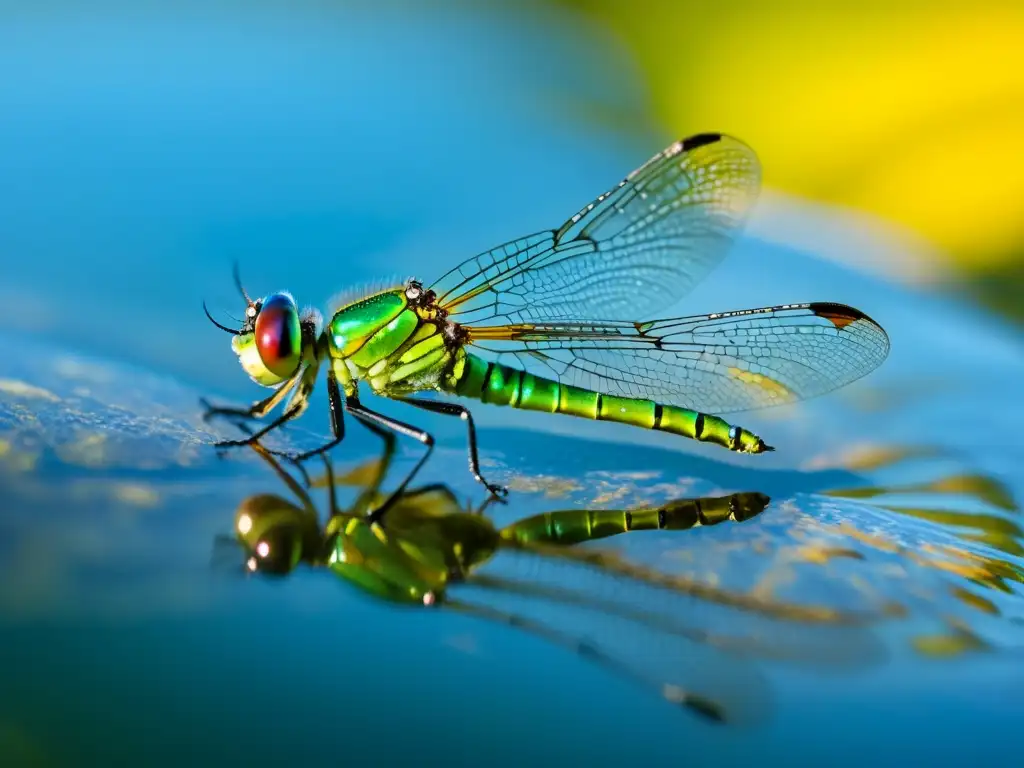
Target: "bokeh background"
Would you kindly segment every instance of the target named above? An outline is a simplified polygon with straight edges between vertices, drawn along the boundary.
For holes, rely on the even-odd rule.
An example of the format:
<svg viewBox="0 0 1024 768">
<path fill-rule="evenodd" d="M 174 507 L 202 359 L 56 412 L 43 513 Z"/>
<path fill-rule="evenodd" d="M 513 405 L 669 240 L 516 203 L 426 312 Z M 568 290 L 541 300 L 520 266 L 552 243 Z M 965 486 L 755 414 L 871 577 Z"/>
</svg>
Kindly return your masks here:
<svg viewBox="0 0 1024 768">
<path fill-rule="evenodd" d="M 907 750 L 932 765 L 1011 759 L 1024 706 L 1021 496 L 1024 240 L 1024 8 L 1013 2 L 693 2 L 588 0 L 508 2 L 298 0 L 294 2 L 71 3 L 0 3 L 0 537 L 0 765 L 156 765 L 302 762 L 423 765 L 675 763 L 902 764 Z M 415 275 L 427 282 L 478 251 L 557 224 L 673 140 L 703 130 L 730 132 L 754 147 L 763 162 L 765 190 L 747 231 L 725 263 L 678 307 L 685 314 L 822 299 L 853 304 L 889 331 L 893 353 L 876 373 L 841 392 L 806 404 L 735 417 L 780 449 L 758 458 L 610 425 L 481 407 L 474 410 L 489 476 L 514 490 L 509 506 L 493 512 L 501 524 L 541 511 L 664 503 L 665 499 L 756 491 L 772 497 L 768 511 L 742 524 L 625 537 L 604 543 L 633 561 L 744 592 L 845 607 L 898 603 L 905 619 L 878 631 L 889 660 L 849 676 L 767 665 L 762 676 L 695 643 L 685 672 L 768 717 L 759 729 L 715 730 L 549 643 L 455 614 L 395 611 L 323 573 L 300 572 L 282 582 L 236 578 L 211 567 L 211 545 L 247 495 L 283 487 L 251 454 L 218 460 L 209 443 L 232 432 L 201 421 L 198 397 L 242 404 L 260 396 L 200 307 L 204 298 L 222 320 L 243 310 L 230 279 L 234 260 L 252 294 L 287 288 L 303 303 L 323 307 L 334 293 Z M 479 501 L 465 467 L 463 425 L 417 412 L 440 446 L 422 476 Z M 755 634 L 782 645 L 794 632 L 691 604 L 677 615 L 707 630 Z M 323 389 L 278 446 L 312 447 L 329 430 Z M 621 654 L 667 666 L 637 635 L 598 615 L 589 628 Z M 334 458 L 346 467 L 367 461 L 379 446 L 355 428 Z M 600 597 L 617 587 L 595 573 L 559 575 Z M 403 444 L 397 464 L 410 467 L 419 449 Z M 536 607 L 540 620 L 566 621 L 556 609 Z"/>
<path fill-rule="evenodd" d="M 769 4 L 737 2 L 709 5 L 653 0 L 626 4 L 608 0 L 569 0 L 555 5 L 578 12 L 631 56 L 647 97 L 646 111 L 657 125 L 675 132 L 706 123 L 747 136 L 764 160 L 766 184 L 784 206 L 826 205 L 826 215 L 842 216 L 894 243 L 892 255 L 848 254 L 858 264 L 877 267 L 895 277 L 972 295 L 1018 322 L 1024 310 L 1020 300 L 1024 185 L 1024 154 L 1016 149 L 1024 132 L 1024 8 L 1016 2 L 782 2 Z M 601 114 L 626 130 L 636 125 L 635 114 L 612 107 Z M 785 230 L 766 222 L 774 236 L 786 239 Z"/>
</svg>

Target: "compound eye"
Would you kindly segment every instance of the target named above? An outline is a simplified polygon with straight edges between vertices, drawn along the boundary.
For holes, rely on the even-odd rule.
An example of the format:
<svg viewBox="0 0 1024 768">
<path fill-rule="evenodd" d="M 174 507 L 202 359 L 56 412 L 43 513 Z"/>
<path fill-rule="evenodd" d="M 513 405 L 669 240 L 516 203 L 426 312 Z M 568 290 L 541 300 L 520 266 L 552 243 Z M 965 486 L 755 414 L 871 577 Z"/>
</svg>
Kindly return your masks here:
<svg viewBox="0 0 1024 768">
<path fill-rule="evenodd" d="M 256 542 L 247 561 L 247 569 L 251 572 L 258 572 L 266 575 L 283 576 L 292 573 L 301 559 L 302 545 L 300 532 L 294 531 L 272 531 L 268 531 L 268 536 Z"/>
<path fill-rule="evenodd" d="M 305 529 L 301 510 L 273 495 L 261 494 L 245 499 L 236 514 L 235 527 L 236 538 L 247 554 L 246 566 L 249 571 L 273 575 L 284 575 L 293 571 L 302 559 Z"/>
<path fill-rule="evenodd" d="M 287 378 L 294 374 L 298 367 L 301 357 L 301 330 L 298 309 L 293 299 L 286 294 L 276 294 L 266 298 L 255 321 L 255 341 L 259 355 L 263 363 L 270 372 L 283 378 Z"/>
</svg>

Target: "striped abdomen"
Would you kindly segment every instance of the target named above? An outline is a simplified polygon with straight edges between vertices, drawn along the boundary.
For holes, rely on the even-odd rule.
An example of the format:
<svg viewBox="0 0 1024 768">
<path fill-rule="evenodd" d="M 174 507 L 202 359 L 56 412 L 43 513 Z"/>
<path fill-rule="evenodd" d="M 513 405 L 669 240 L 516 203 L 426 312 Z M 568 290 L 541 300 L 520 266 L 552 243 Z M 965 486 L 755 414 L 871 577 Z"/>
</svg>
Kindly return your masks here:
<svg viewBox="0 0 1024 768">
<path fill-rule="evenodd" d="M 734 426 L 717 417 L 692 410 L 658 403 L 650 400 L 627 398 L 603 394 L 536 376 L 516 368 L 486 361 L 468 352 L 457 357 L 446 387 L 447 391 L 463 397 L 478 399 L 485 403 L 541 412 L 558 413 L 597 420 L 621 423 L 675 434 L 701 441 L 715 443 L 734 451 L 756 453 L 772 450 L 759 437 L 740 427 Z"/>
<path fill-rule="evenodd" d="M 709 498 L 676 500 L 660 507 L 629 510 L 567 510 L 544 513 L 517 522 L 503 529 L 501 535 L 503 539 L 521 544 L 542 543 L 573 545 L 635 531 L 652 530 L 685 530 L 701 526 L 716 525 L 728 520 L 742 522 L 759 514 L 768 506 L 769 498 L 761 493 L 740 493 L 729 496 Z"/>
</svg>

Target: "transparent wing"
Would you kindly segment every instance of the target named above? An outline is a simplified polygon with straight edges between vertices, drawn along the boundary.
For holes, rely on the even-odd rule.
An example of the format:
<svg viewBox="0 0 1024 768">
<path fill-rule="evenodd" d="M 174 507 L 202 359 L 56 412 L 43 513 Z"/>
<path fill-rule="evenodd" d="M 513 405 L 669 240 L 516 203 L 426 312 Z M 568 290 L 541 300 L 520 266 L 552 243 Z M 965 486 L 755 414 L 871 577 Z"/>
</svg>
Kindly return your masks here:
<svg viewBox="0 0 1024 768">
<path fill-rule="evenodd" d="M 824 672 L 851 672 L 872 667 L 884 661 L 884 650 L 871 628 L 877 617 L 857 611 L 848 613 L 822 606 L 762 600 L 748 592 L 708 586 L 698 589 L 686 579 L 678 579 L 620 561 L 613 553 L 591 548 L 532 547 L 527 550 L 503 553 L 451 593 L 461 600 L 487 606 L 494 617 L 524 631 L 549 638 L 613 673 L 617 672 L 678 703 L 698 703 L 722 716 L 714 718 L 736 724 L 753 724 L 764 720 L 771 710 L 772 691 L 761 670 L 760 663 L 796 664 Z"/>
<path fill-rule="evenodd" d="M 722 260 L 756 199 L 760 186 L 760 167 L 754 152 L 739 140 L 718 134 L 701 134 L 672 144 L 556 229 L 524 237 L 478 255 L 452 270 L 431 286 L 441 304 L 459 324 L 511 323 L 592 317 L 627 320 L 647 317 L 671 306 L 698 283 Z"/>
<path fill-rule="evenodd" d="M 879 366 L 889 353 L 889 340 L 884 330 L 870 318 L 849 306 L 827 303 L 809 303 L 643 322 L 554 322 L 471 328 L 470 343 L 485 356 L 557 381 L 612 395 L 658 400 L 663 403 L 717 414 L 795 402 L 827 393 L 860 378 Z"/>
</svg>

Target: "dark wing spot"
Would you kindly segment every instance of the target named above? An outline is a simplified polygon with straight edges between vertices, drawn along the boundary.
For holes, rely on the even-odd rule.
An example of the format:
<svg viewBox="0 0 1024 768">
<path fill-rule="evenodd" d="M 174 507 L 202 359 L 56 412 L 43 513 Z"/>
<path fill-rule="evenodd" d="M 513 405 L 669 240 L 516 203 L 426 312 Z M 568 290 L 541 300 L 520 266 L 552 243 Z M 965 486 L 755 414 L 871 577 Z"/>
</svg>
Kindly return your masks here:
<svg viewBox="0 0 1024 768">
<path fill-rule="evenodd" d="M 722 139 L 722 134 L 718 133 L 700 133 L 683 139 L 681 143 L 683 151 L 687 152 L 699 147 L 717 142 Z"/>
<path fill-rule="evenodd" d="M 816 315 L 828 320 L 837 328 L 841 330 L 851 324 L 860 320 L 866 320 L 878 325 L 860 310 L 841 304 L 819 302 L 808 305 L 809 309 Z"/>
</svg>

